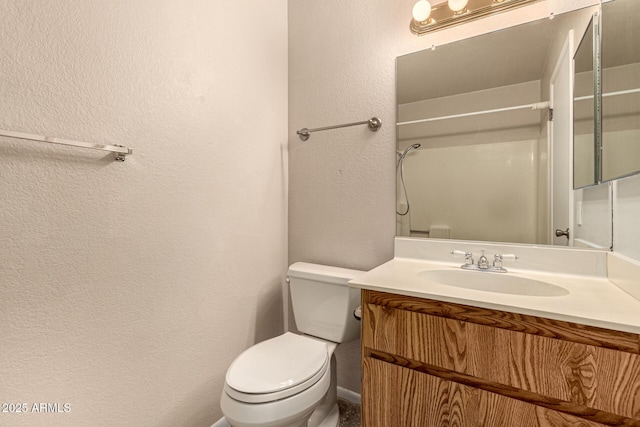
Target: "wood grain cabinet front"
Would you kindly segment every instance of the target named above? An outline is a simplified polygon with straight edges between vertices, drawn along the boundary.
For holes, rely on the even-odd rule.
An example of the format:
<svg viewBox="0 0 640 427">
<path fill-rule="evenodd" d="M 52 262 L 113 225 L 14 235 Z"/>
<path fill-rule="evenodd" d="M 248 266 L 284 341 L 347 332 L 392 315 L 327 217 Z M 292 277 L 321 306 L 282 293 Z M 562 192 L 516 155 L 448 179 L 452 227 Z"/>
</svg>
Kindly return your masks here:
<svg viewBox="0 0 640 427">
<path fill-rule="evenodd" d="M 430 300 L 364 290 L 362 343 L 363 357 L 363 426 L 561 426 L 640 426 L 640 335 L 565 322 Z"/>
</svg>

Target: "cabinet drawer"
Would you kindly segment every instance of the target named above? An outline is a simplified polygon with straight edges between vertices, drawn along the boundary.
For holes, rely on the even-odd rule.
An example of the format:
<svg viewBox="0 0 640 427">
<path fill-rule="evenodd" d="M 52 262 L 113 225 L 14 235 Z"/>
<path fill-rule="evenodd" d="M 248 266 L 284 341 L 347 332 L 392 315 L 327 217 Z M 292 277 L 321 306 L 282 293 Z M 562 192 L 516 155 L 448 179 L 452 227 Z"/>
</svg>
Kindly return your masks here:
<svg viewBox="0 0 640 427">
<path fill-rule="evenodd" d="M 546 337 L 375 304 L 365 303 L 363 307 L 363 357 L 367 356 L 370 349 L 488 381 L 493 384 L 502 385 L 617 415 L 640 421 L 640 356 L 636 354 Z"/>
<path fill-rule="evenodd" d="M 438 427 L 445 426 L 458 427 L 513 427 L 598 427 L 604 425 L 485 391 L 470 387 L 371 358 L 363 358 L 363 364 L 362 427 Z"/>
</svg>

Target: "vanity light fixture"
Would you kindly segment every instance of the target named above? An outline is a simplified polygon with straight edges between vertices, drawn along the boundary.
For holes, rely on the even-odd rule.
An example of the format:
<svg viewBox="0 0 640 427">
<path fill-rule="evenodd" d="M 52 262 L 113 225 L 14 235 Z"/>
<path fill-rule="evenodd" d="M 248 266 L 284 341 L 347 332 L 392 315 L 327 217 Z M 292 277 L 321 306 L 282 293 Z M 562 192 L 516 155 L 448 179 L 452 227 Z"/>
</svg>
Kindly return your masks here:
<svg viewBox="0 0 640 427">
<path fill-rule="evenodd" d="M 410 29 L 414 34 L 419 35 L 468 22 L 476 19 L 513 9 L 542 0 L 449 0 L 432 7 L 428 0 L 418 0 L 413 9 L 413 18 L 410 25 Z"/>
</svg>

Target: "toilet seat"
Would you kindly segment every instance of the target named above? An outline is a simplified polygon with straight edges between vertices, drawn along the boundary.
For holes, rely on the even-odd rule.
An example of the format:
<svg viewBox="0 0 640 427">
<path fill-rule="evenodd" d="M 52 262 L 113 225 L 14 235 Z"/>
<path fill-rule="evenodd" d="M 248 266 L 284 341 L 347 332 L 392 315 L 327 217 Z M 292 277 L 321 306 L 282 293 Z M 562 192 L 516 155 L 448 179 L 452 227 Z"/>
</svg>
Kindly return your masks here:
<svg viewBox="0 0 640 427">
<path fill-rule="evenodd" d="M 285 398 L 302 392 L 315 384 L 327 373 L 330 361 L 327 344 L 318 340 L 288 332 L 279 336 L 252 346 L 236 358 L 227 371 L 224 389 L 229 396 L 237 401 L 249 403 L 260 403 L 269 402 Z"/>
</svg>

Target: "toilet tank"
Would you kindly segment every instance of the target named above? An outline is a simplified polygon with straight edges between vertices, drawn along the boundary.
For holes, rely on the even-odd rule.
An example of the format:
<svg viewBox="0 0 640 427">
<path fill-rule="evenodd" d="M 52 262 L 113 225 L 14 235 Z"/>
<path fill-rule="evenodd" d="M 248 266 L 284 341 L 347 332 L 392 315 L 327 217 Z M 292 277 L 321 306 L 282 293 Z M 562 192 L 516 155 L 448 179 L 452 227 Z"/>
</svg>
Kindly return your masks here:
<svg viewBox="0 0 640 427">
<path fill-rule="evenodd" d="M 360 336 L 360 322 L 354 317 L 353 312 L 360 304 L 360 290 L 348 287 L 348 281 L 365 272 L 361 271 L 329 266 L 299 262 L 290 266 L 288 272 L 293 311 L 298 330 L 306 334 L 338 343 L 354 340 Z"/>
</svg>

